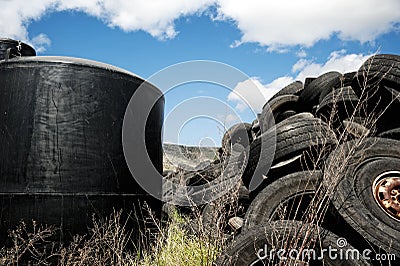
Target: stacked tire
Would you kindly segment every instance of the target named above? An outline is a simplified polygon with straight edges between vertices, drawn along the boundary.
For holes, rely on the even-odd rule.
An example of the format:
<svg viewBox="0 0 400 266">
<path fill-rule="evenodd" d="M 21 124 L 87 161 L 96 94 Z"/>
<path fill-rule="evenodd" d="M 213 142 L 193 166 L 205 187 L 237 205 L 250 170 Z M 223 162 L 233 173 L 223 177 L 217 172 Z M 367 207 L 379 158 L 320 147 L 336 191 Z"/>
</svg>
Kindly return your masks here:
<svg viewBox="0 0 400 266">
<path fill-rule="evenodd" d="M 216 265 L 372 265 L 391 265 L 400 258 L 400 123 L 396 116 L 400 110 L 400 56 L 379 54 L 368 58 L 356 72 L 344 73 L 332 71 L 315 78 L 307 78 L 304 84 L 297 81 L 284 88 L 266 103 L 260 115 L 252 124 L 245 127 L 249 142 L 248 149 L 247 163 L 242 176 L 243 183 L 250 192 L 250 204 L 246 212 L 240 232 L 216 261 Z M 345 253 L 349 250 L 356 250 L 363 256 L 348 258 L 334 258 L 325 254 L 318 258 L 302 255 L 300 251 L 311 248 L 317 252 L 329 247 Z M 266 248 L 299 251 L 293 254 L 283 253 L 279 256 L 267 253 Z M 275 151 L 270 152 L 272 143 Z M 366 257 L 364 250 L 370 251 Z"/>
</svg>

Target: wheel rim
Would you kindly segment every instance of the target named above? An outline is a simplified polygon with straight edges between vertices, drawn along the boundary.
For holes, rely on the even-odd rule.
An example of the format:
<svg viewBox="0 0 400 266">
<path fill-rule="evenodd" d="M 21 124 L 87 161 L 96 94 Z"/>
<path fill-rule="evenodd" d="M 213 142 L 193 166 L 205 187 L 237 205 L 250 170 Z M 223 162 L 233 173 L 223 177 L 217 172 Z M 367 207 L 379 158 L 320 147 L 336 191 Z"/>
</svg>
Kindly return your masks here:
<svg viewBox="0 0 400 266">
<path fill-rule="evenodd" d="M 374 182 L 372 187 L 374 199 L 387 215 L 399 222 L 400 222 L 400 172 L 396 171 L 390 171 L 382 174 L 377 177 Z"/>
</svg>

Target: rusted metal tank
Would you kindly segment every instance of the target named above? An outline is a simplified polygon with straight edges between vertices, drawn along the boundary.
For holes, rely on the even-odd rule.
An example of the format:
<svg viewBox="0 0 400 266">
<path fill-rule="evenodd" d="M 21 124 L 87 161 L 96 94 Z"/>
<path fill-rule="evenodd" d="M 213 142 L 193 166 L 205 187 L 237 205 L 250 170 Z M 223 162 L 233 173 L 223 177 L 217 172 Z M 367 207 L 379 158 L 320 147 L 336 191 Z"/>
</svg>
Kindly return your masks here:
<svg viewBox="0 0 400 266">
<path fill-rule="evenodd" d="M 162 174 L 162 154 L 161 131 L 163 119 L 164 99 L 161 92 L 155 87 L 132 73 L 109 65 L 87 60 L 64 57 L 34 57 L 17 57 L 0 62 L 0 239 L 4 240 L 5 232 L 16 225 L 22 219 L 29 220 L 33 219 L 42 224 L 52 224 L 62 229 L 59 237 L 63 240 L 76 233 L 84 233 L 92 218 L 92 214 L 103 216 L 122 208 L 126 211 L 142 211 L 145 201 L 156 214 L 161 208 L 161 203 L 143 191 L 131 175 L 124 158 L 122 143 L 122 126 L 125 112 L 130 99 L 140 85 L 149 91 L 143 105 L 156 103 L 152 108 L 146 124 L 146 144 L 148 155 L 156 169 Z"/>
</svg>

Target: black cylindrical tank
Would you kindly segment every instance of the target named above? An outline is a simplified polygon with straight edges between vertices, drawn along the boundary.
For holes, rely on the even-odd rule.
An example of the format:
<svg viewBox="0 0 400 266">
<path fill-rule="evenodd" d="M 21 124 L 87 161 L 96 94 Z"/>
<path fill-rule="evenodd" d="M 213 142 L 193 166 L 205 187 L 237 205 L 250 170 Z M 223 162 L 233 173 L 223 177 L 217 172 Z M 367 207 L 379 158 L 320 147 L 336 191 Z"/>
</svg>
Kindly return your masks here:
<svg viewBox="0 0 400 266">
<path fill-rule="evenodd" d="M 132 73 L 112 66 L 87 60 L 63 57 L 20 57 L 0 62 L 0 223 L 0 238 L 4 237 L 5 230 L 13 227 L 21 219 L 29 220 L 33 219 L 43 224 L 53 224 L 62 228 L 61 237 L 83 232 L 90 222 L 93 214 L 106 215 L 114 209 L 123 208 L 128 211 L 141 210 L 145 201 L 155 213 L 160 210 L 160 202 L 143 191 L 131 175 L 125 161 L 121 140 L 123 119 L 129 100 L 140 85 L 148 91 L 147 99 L 143 99 L 144 105 L 156 103 L 153 107 L 146 124 L 146 145 L 149 157 L 158 171 L 162 173 L 162 154 L 161 131 L 163 118 L 164 98 L 158 89 Z"/>
<path fill-rule="evenodd" d="M 30 46 L 20 41 L 15 40 L 6 38 L 0 38 L 0 60 L 8 59 L 11 58 L 19 56 L 35 56 L 36 54 L 35 50 Z"/>
</svg>

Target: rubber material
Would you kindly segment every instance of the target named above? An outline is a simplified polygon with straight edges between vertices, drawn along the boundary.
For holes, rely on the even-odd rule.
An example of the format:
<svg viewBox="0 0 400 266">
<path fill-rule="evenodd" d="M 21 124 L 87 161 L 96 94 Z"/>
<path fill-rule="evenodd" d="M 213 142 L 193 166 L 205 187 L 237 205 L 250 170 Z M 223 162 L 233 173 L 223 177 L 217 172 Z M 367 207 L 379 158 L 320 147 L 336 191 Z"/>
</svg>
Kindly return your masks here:
<svg viewBox="0 0 400 266">
<path fill-rule="evenodd" d="M 324 98 L 316 110 L 316 115 L 326 122 L 331 123 L 335 127 L 339 126 L 334 122 L 338 122 L 340 124 L 342 120 L 346 119 L 355 115 L 356 109 L 362 109 L 357 107 L 358 102 L 359 104 L 359 99 L 356 95 L 351 86 L 335 89 Z"/>
<path fill-rule="evenodd" d="M 341 78 L 342 74 L 338 72 L 332 71 L 319 76 L 319 77 L 312 81 L 309 85 L 304 87 L 304 90 L 300 93 L 298 101 L 298 105 L 299 111 L 309 111 L 313 110 L 314 106 L 318 105 L 320 94 L 327 90 L 329 91 L 333 88 L 340 86 Z"/>
<path fill-rule="evenodd" d="M 255 226 L 262 224 L 266 224 L 271 221 L 281 219 L 290 220 L 287 218 L 296 219 L 301 219 L 304 213 L 305 209 L 301 209 L 308 206 L 302 206 L 301 201 L 305 202 L 314 196 L 322 179 L 322 172 L 317 170 L 313 171 L 296 172 L 283 177 L 273 182 L 262 190 L 251 203 L 246 213 L 244 225 L 242 230 L 247 230 Z M 293 202 L 296 197 L 297 201 Z"/>
<path fill-rule="evenodd" d="M 392 139 L 396 140 L 399 140 L 400 142 L 400 128 L 395 128 L 381 133 L 377 135 L 379 136 L 377 137 L 386 138 Z"/>
<path fill-rule="evenodd" d="M 400 91 L 399 85 L 400 83 L 400 56 L 391 54 L 377 54 L 367 59 L 359 69 L 353 83 L 353 87 L 358 96 L 360 97 L 364 89 L 367 90 L 363 93 L 371 95 L 377 90 L 381 91 L 381 87 L 377 85 L 384 85 L 392 87 L 398 91 Z M 383 94 L 385 92 L 382 90 Z"/>
<path fill-rule="evenodd" d="M 276 93 L 269 101 L 273 100 L 274 99 L 277 97 L 284 95 L 298 95 L 303 89 L 303 83 L 300 81 L 294 81 L 294 82 L 286 86 Z"/>
<path fill-rule="evenodd" d="M 293 249 L 299 251 L 306 249 L 313 249 L 317 254 L 321 249 L 335 248 L 338 253 L 346 253 L 346 250 L 355 249 L 349 245 L 341 248 L 338 245 L 339 236 L 332 233 L 327 230 L 315 225 L 303 223 L 296 221 L 275 221 L 263 226 L 259 226 L 249 230 L 240 235 L 222 255 L 218 257 L 215 265 L 221 266 L 230 265 L 246 266 L 253 265 L 258 262 L 258 265 L 298 265 L 298 261 L 290 260 L 289 251 Z M 370 265 L 368 261 L 361 259 L 340 260 L 339 257 L 335 258 L 329 258 L 327 251 L 323 256 L 323 261 L 319 260 L 309 261 L 310 265 Z M 271 251 L 273 250 L 284 249 L 285 255 L 289 260 L 278 260 L 278 254 Z M 262 261 L 260 257 L 266 257 Z M 270 253 L 272 259 L 269 260 Z"/>
<path fill-rule="evenodd" d="M 343 218 L 361 235 L 379 248 L 383 249 L 389 253 L 393 253 L 400 257 L 400 242 L 396 241 L 400 238 L 400 229 L 399 222 L 388 216 L 378 205 L 373 198 L 372 189 L 373 182 L 377 176 L 387 171 L 400 171 L 400 142 L 395 140 L 379 138 L 367 138 L 360 143 L 356 140 L 345 143 L 338 147 L 329 157 L 326 164 L 326 170 L 324 175 L 323 184 L 329 191 L 333 191 L 332 196 L 332 202 Z"/>
<path fill-rule="evenodd" d="M 253 139 L 251 129 L 252 129 L 252 125 L 248 123 L 241 123 L 233 126 L 226 131 L 222 139 L 222 148 L 224 152 L 228 155 L 231 153 L 231 149 L 234 144 L 239 144 L 245 147 L 249 146 Z"/>
<path fill-rule="evenodd" d="M 260 137 L 256 138 L 250 146 L 249 159 L 242 176 L 242 179 L 246 187 L 253 191 L 249 186 L 252 179 L 258 180 L 268 173 L 268 169 L 263 166 L 263 161 L 269 161 L 268 156 L 273 156 L 273 164 L 277 163 L 286 159 L 289 159 L 304 152 L 317 152 L 323 146 L 325 150 L 329 150 L 329 147 L 337 145 L 336 135 L 330 130 L 326 124 L 319 119 L 315 118 L 300 118 L 302 114 L 298 114 L 287 119 L 280 123 L 272 130 L 263 133 Z M 260 158 L 261 151 L 262 141 L 271 139 L 270 135 L 276 133 L 276 145 L 275 154 L 269 154 L 261 153 L 267 158 Z M 257 166 L 259 162 L 261 167 L 257 168 Z M 256 167 L 258 170 L 255 172 Z"/>
<path fill-rule="evenodd" d="M 357 72 L 350 72 L 343 74 L 340 78 L 340 84 L 338 84 L 339 86 L 333 88 L 327 89 L 322 91 L 319 98 L 319 102 L 321 103 L 326 96 L 331 93 L 336 89 L 342 87 L 342 88 L 344 87 L 351 86 L 355 77 Z"/>
<path fill-rule="evenodd" d="M 266 132 L 270 128 L 282 121 L 278 119 L 282 113 L 289 111 L 297 110 L 296 105 L 299 97 L 295 95 L 283 95 L 275 98 L 267 103 L 263 108 L 260 118 L 260 124 L 261 132 Z"/>
</svg>

